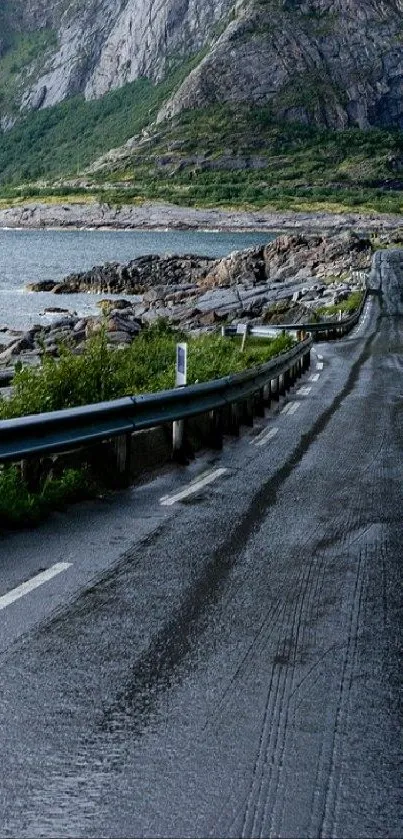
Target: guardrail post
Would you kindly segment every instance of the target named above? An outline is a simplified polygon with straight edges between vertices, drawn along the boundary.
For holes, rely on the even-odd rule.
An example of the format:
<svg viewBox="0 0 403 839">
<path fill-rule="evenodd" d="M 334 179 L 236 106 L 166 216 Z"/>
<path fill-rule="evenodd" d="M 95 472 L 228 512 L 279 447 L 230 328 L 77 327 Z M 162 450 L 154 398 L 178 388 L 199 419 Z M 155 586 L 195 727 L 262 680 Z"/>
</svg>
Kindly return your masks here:
<svg viewBox="0 0 403 839">
<path fill-rule="evenodd" d="M 173 421 L 172 428 L 172 456 L 174 461 L 178 463 L 184 464 L 188 463 L 186 440 L 185 420 Z"/>
<path fill-rule="evenodd" d="M 263 395 L 264 405 L 265 405 L 269 408 L 271 404 L 272 389 L 271 388 L 271 381 L 270 381 L 264 386 L 263 391 Z"/>
<path fill-rule="evenodd" d="M 278 378 L 278 394 L 282 396 L 286 394 L 285 374 L 281 374 Z"/>
<path fill-rule="evenodd" d="M 264 388 L 260 388 L 254 395 L 254 412 L 256 416 L 263 417 L 265 416 L 265 407 Z"/>
<path fill-rule="evenodd" d="M 279 400 L 279 387 L 280 383 L 279 381 L 279 377 L 274 378 L 276 379 L 271 380 L 271 394 L 273 399 L 278 402 Z"/>
<path fill-rule="evenodd" d="M 221 450 L 223 446 L 223 413 L 222 409 L 217 409 L 209 412 L 209 424 L 208 443 L 211 448 Z"/>
<path fill-rule="evenodd" d="M 253 427 L 253 398 L 248 398 L 242 401 L 242 414 L 241 423 L 249 427 Z"/>
<path fill-rule="evenodd" d="M 229 433 L 233 436 L 238 437 L 240 432 L 240 413 L 238 403 L 230 403 L 229 410 Z"/>
<path fill-rule="evenodd" d="M 129 486 L 131 482 L 131 450 L 132 436 L 130 431 L 125 434 L 114 438 L 112 442 L 112 446 L 114 453 L 116 472 L 116 485 L 119 487 L 124 488 Z"/>
<path fill-rule="evenodd" d="M 25 459 L 20 462 L 20 474 L 29 491 L 35 491 L 39 490 L 41 466 L 41 459 L 37 457 L 30 457 L 32 458 Z"/>
</svg>

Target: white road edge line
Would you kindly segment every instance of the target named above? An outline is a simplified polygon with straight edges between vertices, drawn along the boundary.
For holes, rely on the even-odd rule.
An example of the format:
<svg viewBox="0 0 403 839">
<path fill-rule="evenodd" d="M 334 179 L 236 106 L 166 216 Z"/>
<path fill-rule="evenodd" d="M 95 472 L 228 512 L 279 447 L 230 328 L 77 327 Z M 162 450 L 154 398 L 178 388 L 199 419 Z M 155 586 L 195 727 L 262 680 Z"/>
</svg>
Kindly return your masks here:
<svg viewBox="0 0 403 839">
<path fill-rule="evenodd" d="M 196 492 L 216 480 L 228 471 L 228 469 L 223 467 L 215 470 L 206 475 L 201 480 L 196 480 L 190 484 L 184 489 L 172 495 L 165 496 L 160 499 L 160 504 L 164 506 L 170 506 Z"/>
<path fill-rule="evenodd" d="M 270 429 L 270 431 L 257 442 L 256 441 L 256 445 L 260 447 L 264 445 L 272 439 L 277 436 L 279 430 L 278 426 Z"/>
<path fill-rule="evenodd" d="M 61 562 L 40 573 L 4 595 L 0 597 L 0 610 L 2 610 L 17 600 L 34 590 L 62 572 L 71 567 L 72 563 Z"/>
</svg>

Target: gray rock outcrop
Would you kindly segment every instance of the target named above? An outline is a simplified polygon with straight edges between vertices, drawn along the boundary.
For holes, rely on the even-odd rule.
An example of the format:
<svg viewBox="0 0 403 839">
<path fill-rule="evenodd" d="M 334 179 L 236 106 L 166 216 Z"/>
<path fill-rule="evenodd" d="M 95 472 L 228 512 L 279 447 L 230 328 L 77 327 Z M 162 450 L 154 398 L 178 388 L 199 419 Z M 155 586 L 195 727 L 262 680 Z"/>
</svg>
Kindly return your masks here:
<svg viewBox="0 0 403 839">
<path fill-rule="evenodd" d="M 365 129 L 371 126 L 403 125 L 403 52 L 401 40 L 401 24 L 402 4 L 400 0 L 284 0 L 280 3 L 270 0 L 266 3 L 252 2 L 240 4 L 239 13 L 201 63 L 188 77 L 174 96 L 160 111 L 159 120 L 172 116 L 185 108 L 203 107 L 215 102 L 253 102 L 260 105 L 270 105 L 277 118 L 340 129 L 353 125 Z"/>
<path fill-rule="evenodd" d="M 106 318 L 104 324 L 111 344 L 129 343 L 141 324 L 153 322 L 161 316 L 180 328 L 191 331 L 214 328 L 219 324 L 239 318 L 274 323 L 296 320 L 307 322 L 318 308 L 335 304 L 356 289 L 362 287 L 362 273 L 370 268 L 372 252 L 369 238 L 346 233 L 331 237 L 299 234 L 282 236 L 266 246 L 235 252 L 221 260 L 191 256 L 144 256 L 125 264 L 107 263 L 80 274 L 73 274 L 49 288 L 49 280 L 28 286 L 31 291 L 52 291 L 59 295 L 85 291 L 126 295 L 121 301 L 103 300 L 100 304 Z M 79 343 L 101 327 L 99 319 L 89 318 L 85 323 L 79 319 L 72 331 L 73 341 Z M 50 337 L 47 343 L 53 346 L 56 342 Z"/>
<path fill-rule="evenodd" d="M 274 115 L 285 120 L 317 124 L 334 128 L 403 125 L 403 49 L 401 35 L 402 1 L 396 0 L 265 0 L 123 0 L 77 0 L 73 3 L 56 0 L 16 0 L 3 6 L 0 20 L 6 34 L 37 31 L 54 32 L 54 37 L 44 42 L 42 54 L 31 59 L 15 86 L 18 105 L 23 108 L 38 108 L 50 106 L 76 93 L 84 93 L 87 98 L 98 98 L 108 91 L 140 78 L 161 81 L 173 67 L 199 56 L 198 64 L 159 112 L 160 121 L 186 108 L 204 107 L 217 102 L 242 102 L 269 105 Z M 3 126 L 9 125 L 10 113 L 0 114 Z M 10 45 L 2 35 L 0 49 L 4 53 Z"/>
</svg>

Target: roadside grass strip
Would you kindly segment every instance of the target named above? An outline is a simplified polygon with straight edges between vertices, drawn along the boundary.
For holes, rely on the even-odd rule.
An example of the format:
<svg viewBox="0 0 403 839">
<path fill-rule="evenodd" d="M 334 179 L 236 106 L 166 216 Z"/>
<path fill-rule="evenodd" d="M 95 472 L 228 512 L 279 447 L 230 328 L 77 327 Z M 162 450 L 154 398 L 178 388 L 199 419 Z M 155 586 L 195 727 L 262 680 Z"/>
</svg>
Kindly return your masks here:
<svg viewBox="0 0 403 839">
<path fill-rule="evenodd" d="M 171 495 L 167 495 L 160 498 L 160 504 L 163 506 L 171 506 L 177 502 L 182 500 L 199 491 L 199 490 L 212 483 L 228 471 L 228 468 L 221 467 L 223 468 L 216 469 L 204 474 L 192 482 L 184 489 Z"/>
<path fill-rule="evenodd" d="M 45 571 L 41 572 L 29 580 L 20 585 L 6 594 L 0 597 L 0 610 L 2 610 L 27 594 L 39 587 L 67 569 L 71 567 L 71 563 L 58 563 Z"/>
</svg>

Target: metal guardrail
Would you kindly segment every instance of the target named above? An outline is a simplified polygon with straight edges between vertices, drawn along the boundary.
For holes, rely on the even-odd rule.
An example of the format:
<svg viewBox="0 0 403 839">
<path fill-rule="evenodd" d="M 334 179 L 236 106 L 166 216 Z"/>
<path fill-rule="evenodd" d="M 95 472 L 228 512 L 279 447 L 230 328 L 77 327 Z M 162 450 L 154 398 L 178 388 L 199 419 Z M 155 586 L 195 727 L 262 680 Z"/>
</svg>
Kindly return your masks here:
<svg viewBox="0 0 403 839">
<path fill-rule="evenodd" d="M 337 321 L 330 321 L 303 323 L 279 324 L 271 324 L 267 326 L 254 326 L 248 329 L 248 334 L 254 337 L 269 337 L 277 335 L 279 331 L 285 331 L 291 334 L 296 334 L 302 332 L 309 333 L 317 339 L 324 338 L 341 337 L 349 332 L 358 322 L 366 302 L 368 295 L 368 288 L 364 294 L 362 302 L 356 311 L 349 317 L 343 320 Z M 224 328 L 224 334 L 229 337 L 234 336 L 239 333 L 237 325 L 230 325 Z"/>
<path fill-rule="evenodd" d="M 293 379 L 309 365 L 312 338 L 307 338 L 295 347 L 265 364 L 238 374 L 191 386 L 133 397 L 125 397 L 118 400 L 13 419 L 0 421 L 0 463 L 22 460 L 29 457 L 66 451 L 119 436 L 127 435 L 133 432 L 184 419 L 211 411 L 216 411 L 238 401 L 246 400 L 271 382 L 285 376 Z"/>
</svg>

